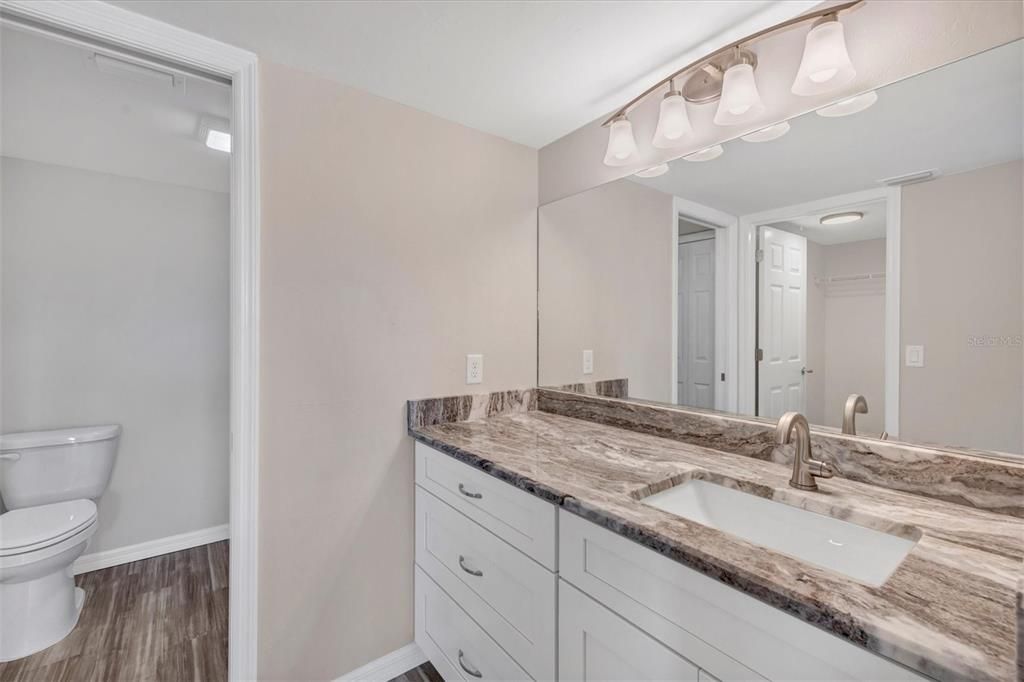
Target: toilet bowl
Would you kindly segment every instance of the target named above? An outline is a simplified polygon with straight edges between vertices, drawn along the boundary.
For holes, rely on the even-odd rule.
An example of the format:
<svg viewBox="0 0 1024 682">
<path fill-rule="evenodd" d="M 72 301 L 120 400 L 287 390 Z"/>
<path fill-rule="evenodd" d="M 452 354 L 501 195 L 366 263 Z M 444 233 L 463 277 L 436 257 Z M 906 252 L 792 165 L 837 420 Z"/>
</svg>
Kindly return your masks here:
<svg viewBox="0 0 1024 682">
<path fill-rule="evenodd" d="M 88 540 L 95 533 L 97 514 L 95 504 L 86 498 L 15 510 L 0 514 L 0 648 L 0 661 L 14 660 L 44 649 L 63 639 L 76 626 L 84 599 L 84 592 L 74 585 L 72 564 L 85 550 Z"/>
<path fill-rule="evenodd" d="M 85 596 L 83 590 L 75 587 L 72 564 L 83 553 L 97 526 L 97 500 L 109 484 L 121 432 L 119 424 L 0 435 L 0 497 L 7 512 L 0 514 L 0 661 L 14 660 L 44 649 L 63 639 L 76 626 Z"/>
</svg>

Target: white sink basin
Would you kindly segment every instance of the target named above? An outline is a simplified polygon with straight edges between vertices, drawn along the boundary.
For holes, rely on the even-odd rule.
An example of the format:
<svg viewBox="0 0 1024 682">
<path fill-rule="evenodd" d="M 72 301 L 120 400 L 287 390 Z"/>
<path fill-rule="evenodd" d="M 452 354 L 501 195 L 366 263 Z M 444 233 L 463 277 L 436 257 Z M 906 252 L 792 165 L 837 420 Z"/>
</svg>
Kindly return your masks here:
<svg viewBox="0 0 1024 682">
<path fill-rule="evenodd" d="M 715 528 L 748 541 L 839 573 L 871 586 L 881 586 L 900 564 L 917 541 L 911 540 L 702 480 L 694 479 L 642 499 L 644 503 L 709 527 Z"/>
</svg>

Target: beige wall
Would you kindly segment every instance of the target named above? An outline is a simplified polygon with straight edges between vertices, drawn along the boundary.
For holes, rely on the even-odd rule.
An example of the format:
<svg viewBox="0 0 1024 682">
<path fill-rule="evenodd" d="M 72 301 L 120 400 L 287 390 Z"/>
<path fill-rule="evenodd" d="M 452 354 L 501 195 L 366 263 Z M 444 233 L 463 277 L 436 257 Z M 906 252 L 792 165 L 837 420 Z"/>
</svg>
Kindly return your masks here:
<svg viewBox="0 0 1024 682">
<path fill-rule="evenodd" d="M 1024 225 L 1022 198 L 1022 162 L 1016 161 L 903 188 L 901 244 L 902 253 L 901 344 L 925 345 L 925 368 L 901 368 L 901 438 L 1014 452 L 1022 452 L 1022 378 L 1024 355 L 1020 342 L 1022 331 L 1022 256 Z M 999 341 L 994 345 L 974 346 L 971 337 L 1010 337 L 1010 342 Z"/>
<path fill-rule="evenodd" d="M 890 0 L 868 3 L 843 16 L 848 49 L 859 74 L 845 92 L 852 93 L 873 89 L 1011 41 L 1024 35 L 1024 5 L 1018 0 Z M 790 88 L 801 57 L 806 27 L 775 34 L 757 44 L 754 49 L 762 66 L 757 73 L 759 90 L 771 117 L 744 127 L 723 128 L 712 124 L 715 106 L 690 106 L 689 113 L 695 131 L 690 145 L 674 151 L 657 150 L 650 143 L 655 129 L 660 97 L 649 97 L 630 114 L 640 152 L 634 165 L 613 169 L 602 164 L 608 131 L 601 127 L 605 115 L 542 148 L 539 155 L 540 201 L 546 203 L 577 193 L 657 164 L 750 132 L 776 121 L 788 119 L 820 107 L 836 99 L 835 95 L 804 97 L 791 95 Z M 728 44 L 728 38 L 723 35 L 717 46 Z M 652 84 L 665 74 L 651 75 Z"/>
<path fill-rule="evenodd" d="M 624 179 L 540 208 L 539 215 L 540 266 L 539 289 L 539 384 L 548 385 L 627 377 L 631 396 L 660 401 L 671 400 L 672 321 L 673 197 Z M 582 350 L 594 350 L 594 375 L 582 375 Z"/>
<path fill-rule="evenodd" d="M 262 374 L 259 599 L 259 674 L 262 679 L 330 680 L 413 640 L 413 447 L 405 432 L 405 401 L 411 398 L 529 386 L 535 384 L 535 259 L 537 188 L 536 151 L 289 68 L 261 61 L 262 247 L 261 370 Z M 485 354 L 485 383 L 467 388 L 465 384 L 465 353 Z"/>
<path fill-rule="evenodd" d="M 2 426 L 8 432 L 119 422 L 124 428 L 110 485 L 98 503 L 98 528 L 88 547 L 91 554 L 228 523 L 229 282 L 229 202 L 227 194 L 6 157 L 2 159 L 2 329 Z"/>
</svg>

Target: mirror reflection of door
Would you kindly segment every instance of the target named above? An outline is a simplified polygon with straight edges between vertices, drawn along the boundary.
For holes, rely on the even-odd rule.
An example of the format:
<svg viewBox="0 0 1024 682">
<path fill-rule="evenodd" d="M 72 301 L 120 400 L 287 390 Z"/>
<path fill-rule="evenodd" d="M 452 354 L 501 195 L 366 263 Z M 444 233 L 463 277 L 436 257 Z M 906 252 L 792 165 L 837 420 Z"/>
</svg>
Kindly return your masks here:
<svg viewBox="0 0 1024 682">
<path fill-rule="evenodd" d="M 865 396 L 870 412 L 856 416 L 858 434 L 877 435 L 883 432 L 885 408 L 886 202 L 877 200 L 771 223 L 759 229 L 759 243 L 763 256 L 759 264 L 758 313 L 758 342 L 764 356 L 758 364 L 758 415 L 776 419 L 787 410 L 801 410 L 812 423 L 841 428 L 845 403 L 851 393 Z"/>
<path fill-rule="evenodd" d="M 758 358 L 758 415 L 775 419 L 790 411 L 806 412 L 804 381 L 807 369 L 806 358 L 807 250 L 805 237 L 769 227 L 760 227 L 759 232 L 760 257 L 759 270 Z"/>
<path fill-rule="evenodd" d="M 678 383 L 677 402 L 682 405 L 710 409 L 714 409 L 715 337 L 715 231 L 702 225 L 681 219 L 679 223 L 678 264 L 678 342 L 677 351 Z"/>
</svg>

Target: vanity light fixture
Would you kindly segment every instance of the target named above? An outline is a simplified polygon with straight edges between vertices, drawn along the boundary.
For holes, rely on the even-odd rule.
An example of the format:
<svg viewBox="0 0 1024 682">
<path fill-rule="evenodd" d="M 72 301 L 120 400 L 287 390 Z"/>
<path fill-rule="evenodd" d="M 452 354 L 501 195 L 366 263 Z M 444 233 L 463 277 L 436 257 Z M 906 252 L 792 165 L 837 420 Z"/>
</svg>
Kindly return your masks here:
<svg viewBox="0 0 1024 682">
<path fill-rule="evenodd" d="M 820 218 L 820 224 L 825 225 L 837 225 L 846 224 L 859 221 L 864 217 L 864 213 L 857 211 L 852 211 L 848 212 L 843 212 L 826 215 Z"/>
<path fill-rule="evenodd" d="M 668 163 L 663 163 L 634 173 L 635 176 L 643 178 L 651 178 L 661 176 L 668 172 L 669 168 Z"/>
<path fill-rule="evenodd" d="M 876 91 L 871 91 L 843 100 L 817 110 L 817 114 L 824 117 L 839 117 L 846 116 L 861 112 L 873 105 L 878 99 Z"/>
<path fill-rule="evenodd" d="M 742 124 L 755 119 L 763 113 L 765 108 L 758 91 L 754 74 L 754 65 L 757 61 L 750 52 L 742 51 L 737 47 L 735 51 L 735 61 L 724 73 L 719 103 L 714 119 L 714 123 L 721 126 Z"/>
<path fill-rule="evenodd" d="M 741 137 L 742 140 L 756 143 L 769 141 L 777 139 L 789 132 L 790 126 L 789 122 L 784 121 L 777 124 L 772 125 Z"/>
<path fill-rule="evenodd" d="M 608 142 L 604 162 L 607 166 L 622 166 L 628 164 L 637 151 L 637 147 L 634 136 L 631 123 L 626 115 L 622 114 L 611 123 Z"/>
<path fill-rule="evenodd" d="M 694 162 L 701 162 L 713 160 L 721 156 L 724 152 L 722 145 L 714 145 L 714 146 L 706 148 L 683 157 L 684 160 Z"/>
<path fill-rule="evenodd" d="M 857 74 L 847 51 L 843 26 L 835 14 L 827 14 L 817 21 L 806 36 L 803 56 L 792 89 L 793 94 L 804 96 L 816 95 L 834 91 L 852 81 Z"/>
<path fill-rule="evenodd" d="M 633 163 L 637 148 L 628 114 L 638 105 L 656 92 L 665 92 L 659 110 L 659 118 L 652 145 L 661 149 L 681 148 L 692 129 L 686 106 L 687 102 L 698 105 L 719 101 L 714 120 L 716 125 L 737 125 L 754 120 L 766 110 L 756 84 L 757 56 L 748 48 L 766 36 L 797 25 L 815 22 L 806 36 L 803 57 L 791 91 L 797 95 L 811 95 L 830 92 L 847 84 L 855 77 L 856 71 L 847 51 L 843 26 L 839 20 L 839 15 L 863 4 L 866 0 L 848 0 L 794 17 L 727 45 L 678 70 L 652 86 L 615 111 L 602 125 L 610 129 L 604 163 L 610 166 L 624 166 Z M 676 89 L 676 81 L 684 78 L 682 89 Z M 686 158 L 700 157 L 707 149 Z"/>
<path fill-rule="evenodd" d="M 692 130 L 686 107 L 686 101 L 680 91 L 676 90 L 674 81 L 670 81 L 669 90 L 664 96 L 660 105 L 659 117 L 655 134 L 652 143 L 655 147 L 666 149 L 677 147 L 686 143 L 686 139 Z"/>
</svg>

